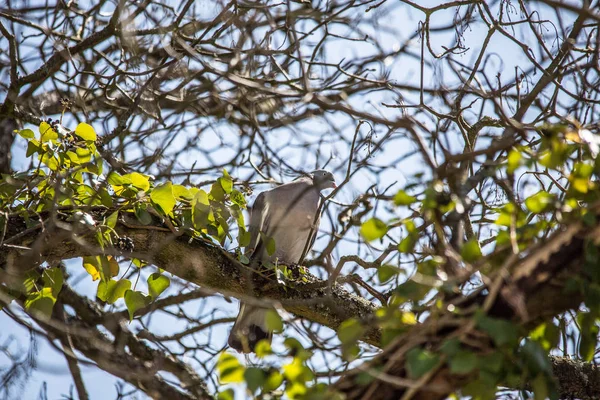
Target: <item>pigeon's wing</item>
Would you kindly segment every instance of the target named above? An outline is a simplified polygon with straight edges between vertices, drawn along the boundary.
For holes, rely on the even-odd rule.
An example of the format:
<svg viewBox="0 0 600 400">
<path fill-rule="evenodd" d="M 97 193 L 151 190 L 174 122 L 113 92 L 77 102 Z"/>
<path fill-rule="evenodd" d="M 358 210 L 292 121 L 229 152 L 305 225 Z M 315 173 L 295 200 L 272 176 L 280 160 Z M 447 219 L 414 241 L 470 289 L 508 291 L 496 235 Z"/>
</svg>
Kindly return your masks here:
<svg viewBox="0 0 600 400">
<path fill-rule="evenodd" d="M 304 260 L 313 247 L 314 245 L 320 224 L 320 220 L 321 216 L 319 215 L 315 221 L 314 226 L 311 231 L 311 234 L 310 234 L 308 247 L 307 247 L 302 255 L 301 259 L 299 261 L 300 264 L 302 264 Z M 315 211 L 315 214 L 319 211 L 320 203 L 319 201 L 319 205 Z"/>
<path fill-rule="evenodd" d="M 265 232 L 267 229 L 268 220 L 267 215 L 268 210 L 265 192 L 261 192 L 257 197 L 253 205 L 251 212 L 250 222 L 248 230 L 250 234 L 250 242 L 246 249 L 247 249 L 247 253 L 251 254 L 256 251 L 260 241 L 260 232 Z"/>
</svg>

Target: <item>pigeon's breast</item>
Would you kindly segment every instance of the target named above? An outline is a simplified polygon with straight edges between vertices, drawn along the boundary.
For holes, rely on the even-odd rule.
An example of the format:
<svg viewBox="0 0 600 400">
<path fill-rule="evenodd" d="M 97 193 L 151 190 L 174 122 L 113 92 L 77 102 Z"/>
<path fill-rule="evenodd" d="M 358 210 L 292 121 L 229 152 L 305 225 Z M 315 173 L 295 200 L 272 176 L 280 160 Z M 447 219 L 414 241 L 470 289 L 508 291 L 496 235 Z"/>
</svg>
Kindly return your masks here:
<svg viewBox="0 0 600 400">
<path fill-rule="evenodd" d="M 272 262 L 292 264 L 298 263 L 310 239 L 312 228 L 317 229 L 319 220 L 315 221 L 315 216 L 318 211 L 319 205 L 319 196 L 318 192 L 312 190 L 293 200 L 287 204 L 277 199 L 268 199 L 273 201 L 269 201 L 269 218 L 267 231 L 265 232 L 267 236 L 273 238 L 275 242 L 275 253 L 272 255 L 265 254 L 265 258 Z"/>
</svg>

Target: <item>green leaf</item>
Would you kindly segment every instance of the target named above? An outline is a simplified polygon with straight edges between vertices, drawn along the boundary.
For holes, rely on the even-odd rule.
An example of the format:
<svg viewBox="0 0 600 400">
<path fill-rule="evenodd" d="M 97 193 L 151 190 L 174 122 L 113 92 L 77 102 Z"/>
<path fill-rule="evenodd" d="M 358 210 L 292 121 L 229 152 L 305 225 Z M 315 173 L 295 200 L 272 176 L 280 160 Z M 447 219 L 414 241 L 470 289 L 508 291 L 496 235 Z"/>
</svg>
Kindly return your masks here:
<svg viewBox="0 0 600 400">
<path fill-rule="evenodd" d="M 220 383 L 224 384 L 227 383 L 239 383 L 244 381 L 244 377 L 245 369 L 243 365 L 241 365 L 239 361 L 236 357 L 229 353 L 223 352 L 219 357 L 216 365 Z"/>
<path fill-rule="evenodd" d="M 276 245 L 275 241 L 272 237 L 268 237 L 261 232 L 262 239 L 265 243 L 265 247 L 269 256 L 271 256 L 275 253 L 276 249 Z"/>
<path fill-rule="evenodd" d="M 559 328 L 550 321 L 538 325 L 530 334 L 529 337 L 534 340 L 542 346 L 544 350 L 548 351 L 558 344 L 558 341 L 560 336 L 560 332 Z"/>
<path fill-rule="evenodd" d="M 167 215 L 171 214 L 174 207 L 176 203 L 176 199 L 173 193 L 172 182 L 167 182 L 156 187 L 150 192 L 150 196 L 153 202 L 159 206 L 163 211 Z"/>
<path fill-rule="evenodd" d="M 507 173 L 509 174 L 513 174 L 516 169 L 520 166 L 520 161 L 521 163 L 522 156 L 521 152 L 515 149 L 512 149 L 509 153 L 509 154 L 507 158 Z"/>
<path fill-rule="evenodd" d="M 244 378 L 246 382 L 248 389 L 253 393 L 257 391 L 263 384 L 266 380 L 265 372 L 261 368 L 251 367 L 245 370 L 244 374 Z"/>
<path fill-rule="evenodd" d="M 402 271 L 399 268 L 391 265 L 381 265 L 377 270 L 378 278 L 381 284 L 382 284 L 390 280 L 399 274 Z"/>
<path fill-rule="evenodd" d="M 32 293 L 28 296 L 24 303 L 25 309 L 29 312 L 35 313 L 37 317 L 43 320 L 48 320 L 51 318 L 52 310 L 56 300 L 52 293 L 52 288 L 46 287 L 40 291 Z"/>
<path fill-rule="evenodd" d="M 471 263 L 477 261 L 482 255 L 481 249 L 479 243 L 477 239 L 471 239 L 465 243 L 461 249 L 461 256 L 465 262 Z"/>
<path fill-rule="evenodd" d="M 400 206 L 407 206 L 414 203 L 417 199 L 413 196 L 407 194 L 404 190 L 399 190 L 401 191 L 398 191 L 393 200 L 395 205 Z"/>
<path fill-rule="evenodd" d="M 114 303 L 125 295 L 125 292 L 131 288 L 131 280 L 123 279 L 117 281 L 112 279 L 106 282 L 101 282 L 98 286 L 97 297 L 102 300 L 110 304 Z"/>
<path fill-rule="evenodd" d="M 360 339 L 365 331 L 365 327 L 355 318 L 351 318 L 341 323 L 337 331 L 338 337 L 341 343 L 345 345 L 353 344 Z"/>
<path fill-rule="evenodd" d="M 39 127 L 40 135 L 40 142 L 43 143 L 49 142 L 49 141 L 58 139 L 58 135 L 56 131 L 46 122 L 42 122 Z"/>
<path fill-rule="evenodd" d="M 130 181 L 132 186 L 144 191 L 148 191 L 150 188 L 149 177 L 145 175 L 135 172 L 129 174 L 123 175 L 122 178 L 124 182 Z"/>
<path fill-rule="evenodd" d="M 539 192 L 529 197 L 525 201 L 525 205 L 531 212 L 537 214 L 546 211 L 549 207 L 553 203 L 555 199 L 554 195 L 551 194 L 545 191 L 539 191 Z"/>
<path fill-rule="evenodd" d="M 83 266 L 88 273 L 92 276 L 93 281 L 95 281 L 101 278 L 99 264 L 96 259 L 96 257 L 84 257 L 82 261 Z"/>
<path fill-rule="evenodd" d="M 143 225 L 147 225 L 151 224 L 153 220 L 151 215 L 150 214 L 145 208 L 140 206 L 136 206 L 135 209 L 135 213 L 136 217 Z"/>
<path fill-rule="evenodd" d="M 274 331 L 272 332 L 278 333 L 283 331 L 283 322 L 279 314 L 274 310 L 268 310 L 266 314 L 266 324 L 269 330 Z"/>
<path fill-rule="evenodd" d="M 512 346 L 517 344 L 518 336 L 517 327 L 509 321 L 501 319 L 492 318 L 487 316 L 480 311 L 475 314 L 475 319 L 478 327 L 490 335 L 496 344 L 497 346 L 510 345 Z"/>
<path fill-rule="evenodd" d="M 418 348 L 414 348 L 406 353 L 406 366 L 409 376 L 413 379 L 418 379 L 436 366 L 437 366 L 440 360 L 439 355 L 433 353 L 429 351 Z"/>
<path fill-rule="evenodd" d="M 548 377 L 543 374 L 538 374 L 531 382 L 531 386 L 533 390 L 534 394 L 534 400 L 545 400 L 552 397 L 550 395 L 548 385 Z"/>
<path fill-rule="evenodd" d="M 375 218 L 371 218 L 361 225 L 360 232 L 366 241 L 372 241 L 384 237 L 388 230 L 387 226 L 384 222 L 379 219 Z"/>
<path fill-rule="evenodd" d="M 243 194 L 239 191 L 235 189 L 234 188 L 231 192 L 230 197 L 231 201 L 235 204 L 236 204 L 241 208 L 245 209 L 247 206 L 246 200 Z"/>
<path fill-rule="evenodd" d="M 226 194 L 230 194 L 232 192 L 233 186 L 233 182 L 231 178 L 229 177 L 222 177 L 218 178 L 218 181 L 221 186 L 223 190 Z"/>
<path fill-rule="evenodd" d="M 547 352 L 541 347 L 539 343 L 526 339 L 520 350 L 527 364 L 528 370 L 534 374 L 543 373 L 548 376 L 552 376 L 552 366 Z"/>
<path fill-rule="evenodd" d="M 52 295 L 56 298 L 60 292 L 62 288 L 64 281 L 63 273 L 61 269 L 57 267 L 49 268 L 44 270 L 42 277 L 44 283 L 44 287 L 50 288 Z"/>
<path fill-rule="evenodd" d="M 468 374 L 474 370 L 477 366 L 477 357 L 475 353 L 468 351 L 461 350 L 452 356 L 449 361 L 450 372 L 454 374 Z"/>
<path fill-rule="evenodd" d="M 194 196 L 191 191 L 184 186 L 179 184 L 175 184 L 172 186 L 173 194 L 177 199 L 184 199 L 189 201 L 193 199 Z"/>
<path fill-rule="evenodd" d="M 34 139 L 33 139 L 28 142 L 26 153 L 26 157 L 30 157 L 32 155 L 41 151 L 40 142 Z"/>
<path fill-rule="evenodd" d="M 589 362 L 593 359 L 595 352 L 599 332 L 599 328 L 595 322 L 596 318 L 595 313 L 589 312 L 585 312 L 583 313 L 579 313 L 577 317 L 577 321 L 580 327 L 580 333 L 581 337 L 578 350 L 580 356 L 584 361 Z"/>
<path fill-rule="evenodd" d="M 86 123 L 79 123 L 74 132 L 75 134 L 84 140 L 89 142 L 93 142 L 97 140 L 97 136 L 92 126 Z"/>
<path fill-rule="evenodd" d="M 138 291 L 127 290 L 124 295 L 125 302 L 130 316 L 130 321 L 133 320 L 136 311 L 149 305 L 151 301 L 151 298 Z"/>
<path fill-rule="evenodd" d="M 283 382 L 283 376 L 279 371 L 275 369 L 276 370 L 272 370 L 270 374 L 267 378 L 263 385 L 263 390 L 266 394 L 267 393 L 271 392 L 277 389 Z"/>
<path fill-rule="evenodd" d="M 251 233 L 244 230 L 243 232 L 240 228 L 240 233 L 238 234 L 238 238 L 239 246 L 242 247 L 246 247 L 250 244 L 251 238 Z"/>
<path fill-rule="evenodd" d="M 230 388 L 226 390 L 218 393 L 217 398 L 217 400 L 235 400 L 235 391 L 231 388 Z"/>
<path fill-rule="evenodd" d="M 106 219 L 105 224 L 106 225 L 109 227 L 114 229 L 116 225 L 118 218 L 118 211 L 115 211 Z"/>
<path fill-rule="evenodd" d="M 35 133 L 30 129 L 23 129 L 18 132 L 19 135 L 25 139 L 31 139 L 35 138 Z"/>
<path fill-rule="evenodd" d="M 150 296 L 155 299 L 170 286 L 170 280 L 167 276 L 163 275 L 157 272 L 150 275 L 147 280 L 149 291 Z"/>
<path fill-rule="evenodd" d="M 410 234 L 404 238 L 399 244 L 398 247 L 398 251 L 402 253 L 411 253 L 414 249 L 417 240 L 414 235 Z"/>
</svg>

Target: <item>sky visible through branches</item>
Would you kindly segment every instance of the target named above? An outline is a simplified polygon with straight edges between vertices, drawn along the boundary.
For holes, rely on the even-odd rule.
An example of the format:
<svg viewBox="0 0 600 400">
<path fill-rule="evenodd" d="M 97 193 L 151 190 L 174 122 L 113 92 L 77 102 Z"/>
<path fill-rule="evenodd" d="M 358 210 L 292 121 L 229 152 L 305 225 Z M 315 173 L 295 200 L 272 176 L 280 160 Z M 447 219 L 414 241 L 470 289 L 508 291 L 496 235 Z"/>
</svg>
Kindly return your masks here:
<svg viewBox="0 0 600 400">
<path fill-rule="evenodd" d="M 570 116 L 583 124 L 598 123 L 595 106 L 573 108 L 577 96 L 599 96 L 581 89 L 577 77 L 567 76 L 562 84 L 567 93 L 550 84 L 538 94 L 530 107 L 522 107 L 521 98 L 533 91 L 551 56 L 558 52 L 577 15 L 567 10 L 556 11 L 544 2 L 492 1 L 426 1 L 340 2 L 339 13 L 320 27 L 311 16 L 294 22 L 295 30 L 274 29 L 282 21 L 267 20 L 302 8 L 302 2 L 272 2 L 270 14 L 248 6 L 245 30 L 231 28 L 217 40 L 197 50 L 184 47 L 185 58 L 172 57 L 180 50 L 170 41 L 171 33 L 139 39 L 123 37 L 118 43 L 132 53 L 145 50 L 136 66 L 134 57 L 121 64 L 112 41 L 83 53 L 87 63 L 65 63 L 55 77 L 23 88 L 37 98 L 39 117 L 60 118 L 55 103 L 43 93 L 68 93 L 78 97 L 78 111 L 65 113 L 62 124 L 69 127 L 86 120 L 102 135 L 111 135 L 126 121 L 127 107 L 119 103 L 119 89 L 132 98 L 141 97 L 142 111 L 137 110 L 127 121 L 128 136 L 114 136 L 107 149 L 135 170 L 185 185 L 204 185 L 217 177 L 223 168 L 240 181 L 248 181 L 249 202 L 274 183 L 289 182 L 300 173 L 324 167 L 333 172 L 339 182 L 348 181 L 326 208 L 312 256 L 317 257 L 333 240 L 331 232 L 340 232 L 340 213 L 363 197 L 372 200 L 372 214 L 384 220 L 410 218 L 412 210 L 393 208 L 378 200 L 388 200 L 400 189 L 422 194 L 424 185 L 451 155 L 487 150 L 505 128 L 489 124 L 471 149 L 468 144 L 470 128 L 485 116 L 502 119 L 523 111 L 517 121 L 532 126 L 544 121 L 557 122 Z M 145 329 L 157 337 L 170 335 L 223 318 L 207 331 L 162 344 L 203 373 L 211 390 L 217 389 L 212 360 L 226 345 L 226 338 L 237 309 L 237 299 L 198 295 L 197 299 L 131 323 L 130 330 Z M 42 337 L 37 338 L 38 366 L 22 391 L 21 399 L 36 398 L 46 381 L 48 399 L 59 398 L 73 382 L 63 357 Z M 28 19 L 43 27 L 56 22 L 46 12 L 15 14 L 3 3 L 0 23 L 19 27 L 17 40 L 26 44 L 20 57 L 31 74 L 54 48 L 64 47 L 55 31 L 49 43 L 34 27 L 6 16 Z M 332 250 L 334 266 L 343 255 L 355 255 L 372 262 L 407 234 L 404 228 L 382 242 L 364 244 L 357 226 L 347 231 Z M 147 1 L 150 12 L 139 16 L 122 29 L 148 30 L 178 17 L 186 1 Z M 287 315 L 286 333 L 309 345 L 312 333 L 331 346 L 337 342 L 333 330 Z M 92 399 L 114 398 L 117 379 L 101 370 L 82 366 L 83 376 Z M 487 183 L 470 195 L 482 221 L 506 200 L 494 183 Z M 201 21 L 205 25 L 220 19 L 226 2 L 202 0 L 192 3 L 182 21 Z M 66 262 L 74 290 L 93 299 L 97 288 L 76 259 Z M 12 336 L 25 339 L 30 334 L 5 313 L 0 313 L 0 346 Z M 322 351 L 312 361 L 314 371 L 336 370 L 345 365 L 339 353 Z M 25 140 L 18 136 L 12 148 L 12 168 L 19 171 L 29 168 Z M 525 175 L 518 183 L 517 196 L 524 199 L 550 179 Z M 358 274 L 366 282 L 376 281 L 377 272 L 347 262 L 343 275 Z M 417 256 L 394 255 L 396 264 L 405 268 L 400 281 L 413 273 Z M 175 279 L 163 296 L 194 290 L 191 284 Z M 163 76 L 140 72 L 167 60 L 175 60 Z M 98 14 L 107 21 L 115 10 L 114 1 L 105 1 Z M 483 222 L 478 228 L 479 240 L 483 242 L 497 233 Z M 27 351 L 28 340 L 17 340 L 8 345 L 12 352 Z M 318 259 L 311 272 L 327 280 L 328 272 Z M 82 65 L 98 73 L 80 80 L 76 69 Z M 209 51 L 227 53 L 228 45 L 242 50 L 217 59 Z M 483 158 L 472 158 L 471 176 L 483 166 Z M 364 345 L 362 363 L 377 351 Z M 80 10 L 93 9 L 94 2 L 78 1 Z M 27 315 L 15 306 L 9 310 L 27 322 Z M 312 1 L 315 10 L 326 9 L 329 2 Z M 501 18 L 507 24 L 493 27 L 489 17 Z M 0 80 L 10 81 L 8 68 L 0 69 Z M 374 299 L 364 288 L 353 286 L 363 297 Z M 537 11 L 526 16 L 521 7 L 526 4 Z M 26 1 L 27 7 L 45 6 L 45 2 Z M 139 285 L 142 289 L 149 271 L 142 271 Z M 457 113 L 457 106 L 464 108 L 460 118 L 444 118 Z M 119 75 L 121 68 L 131 68 L 132 76 Z M 563 346 L 568 354 L 575 352 L 570 341 Z M 275 347 L 282 347 L 283 336 L 275 336 Z M 58 31 L 72 32 L 72 28 L 60 25 Z M 268 79 L 288 80 L 277 86 Z M 225 242 L 225 248 L 232 250 L 237 243 Z M 290 46 L 293 35 L 301 46 Z M 2 52 L 2 62 L 8 61 L 8 53 Z M 93 32 L 87 24 L 84 37 Z M 482 245 L 484 255 L 493 249 Z M 356 136 L 356 150 L 349 152 Z M 72 17 L 76 25 L 83 16 Z M 40 45 L 47 54 L 40 58 Z M 393 286 L 380 286 L 382 293 Z M 276 53 L 289 46 L 288 53 Z M 238 12 L 246 9 L 240 1 Z M 315 89 L 304 93 L 306 85 Z"/>
</svg>

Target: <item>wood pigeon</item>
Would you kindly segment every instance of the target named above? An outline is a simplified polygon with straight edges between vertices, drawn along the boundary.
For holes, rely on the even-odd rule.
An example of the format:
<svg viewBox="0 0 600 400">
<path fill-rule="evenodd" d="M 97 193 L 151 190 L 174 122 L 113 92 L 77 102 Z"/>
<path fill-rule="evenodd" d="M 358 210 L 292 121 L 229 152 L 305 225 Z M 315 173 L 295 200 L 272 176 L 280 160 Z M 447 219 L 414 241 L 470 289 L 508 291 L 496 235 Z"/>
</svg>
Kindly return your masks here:
<svg viewBox="0 0 600 400">
<path fill-rule="evenodd" d="M 287 265 L 298 264 L 303 256 L 313 247 L 321 216 L 315 217 L 319 209 L 321 199 L 320 192 L 325 189 L 337 187 L 333 175 L 326 170 L 316 170 L 310 174 L 299 178 L 291 182 L 261 193 L 257 197 L 252 208 L 249 229 L 251 239 L 246 251 L 251 255 L 251 260 L 267 264 L 282 264 Z M 266 315 L 269 309 L 241 303 L 238 315 L 230 333 L 228 344 L 237 351 L 246 353 L 253 352 L 257 343 L 263 339 L 271 340 L 272 334 L 266 323 Z M 268 237 L 275 241 L 275 251 L 269 256 L 264 242 Z"/>
</svg>

